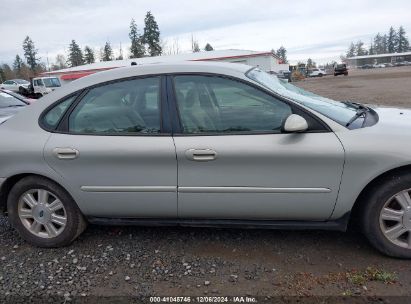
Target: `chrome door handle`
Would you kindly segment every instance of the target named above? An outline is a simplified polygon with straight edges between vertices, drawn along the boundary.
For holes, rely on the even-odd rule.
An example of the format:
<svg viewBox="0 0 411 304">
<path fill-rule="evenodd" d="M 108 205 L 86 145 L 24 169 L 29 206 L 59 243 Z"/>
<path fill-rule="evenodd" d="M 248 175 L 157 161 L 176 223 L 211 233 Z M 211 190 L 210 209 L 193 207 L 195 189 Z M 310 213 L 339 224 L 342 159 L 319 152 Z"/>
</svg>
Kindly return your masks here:
<svg viewBox="0 0 411 304">
<path fill-rule="evenodd" d="M 53 153 L 57 158 L 62 159 L 68 160 L 72 159 L 76 159 L 79 155 L 79 151 L 75 149 L 71 148 L 55 148 L 53 151 Z"/>
<path fill-rule="evenodd" d="M 185 152 L 185 154 L 187 159 L 194 161 L 212 161 L 216 159 L 217 157 L 217 152 L 211 149 L 190 149 Z"/>
</svg>

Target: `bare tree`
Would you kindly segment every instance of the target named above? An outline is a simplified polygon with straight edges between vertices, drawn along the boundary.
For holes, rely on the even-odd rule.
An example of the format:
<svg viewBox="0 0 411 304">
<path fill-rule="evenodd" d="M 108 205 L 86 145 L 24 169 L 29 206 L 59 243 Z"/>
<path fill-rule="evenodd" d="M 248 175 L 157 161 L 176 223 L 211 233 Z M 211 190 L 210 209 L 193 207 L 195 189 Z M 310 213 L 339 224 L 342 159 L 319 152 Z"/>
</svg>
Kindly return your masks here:
<svg viewBox="0 0 411 304">
<path fill-rule="evenodd" d="M 162 45 L 163 53 L 165 55 L 176 55 L 180 53 L 181 51 L 180 45 L 179 42 L 179 37 L 175 37 L 170 44 L 167 40 L 163 40 L 161 41 Z"/>
<path fill-rule="evenodd" d="M 191 34 L 191 48 L 193 53 L 198 52 L 200 52 L 200 49 L 198 41 L 196 40 L 193 34 Z"/>
</svg>

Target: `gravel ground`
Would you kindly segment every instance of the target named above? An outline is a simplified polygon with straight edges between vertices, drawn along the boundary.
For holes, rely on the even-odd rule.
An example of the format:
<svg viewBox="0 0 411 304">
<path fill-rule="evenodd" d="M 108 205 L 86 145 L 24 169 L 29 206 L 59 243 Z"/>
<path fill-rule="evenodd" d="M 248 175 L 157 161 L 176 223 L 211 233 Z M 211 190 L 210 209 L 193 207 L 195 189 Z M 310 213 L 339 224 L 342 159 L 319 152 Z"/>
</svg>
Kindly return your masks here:
<svg viewBox="0 0 411 304">
<path fill-rule="evenodd" d="M 399 67 L 359 70 L 355 69 L 349 71 L 349 76 L 328 76 L 320 78 L 309 78 L 303 81 L 293 83 L 317 94 L 338 100 L 352 100 L 370 104 L 374 104 L 390 106 L 411 107 L 411 66 Z"/>
<path fill-rule="evenodd" d="M 28 302 L 26 296 L 56 303 L 77 299 L 90 299 L 94 296 L 120 297 L 125 296 L 258 296 L 268 299 L 273 296 L 326 296 L 357 295 L 368 296 L 354 299 L 379 299 L 383 296 L 411 296 L 411 267 L 409 261 L 388 258 L 375 251 L 360 234 L 354 232 L 288 231 L 182 228 L 101 227 L 89 226 L 85 233 L 69 247 L 57 249 L 39 249 L 26 244 L 9 225 L 6 218 L 0 216 L 0 300 Z M 327 77 L 320 79 L 311 79 L 296 84 L 330 97 L 347 96 L 363 102 L 370 100 L 380 100 L 380 91 L 390 91 L 392 81 L 387 79 L 388 87 L 379 87 L 386 82 L 380 81 L 376 91 L 372 72 L 395 78 L 402 84 L 404 73 L 408 75 L 407 82 L 411 79 L 411 70 L 401 69 L 390 73 L 386 71 L 357 71 L 346 77 Z M 410 92 L 410 84 L 394 95 L 399 97 L 389 99 L 391 104 L 403 104 Z M 49 296 L 58 296 L 57 302 Z M 354 84 L 362 88 L 353 89 Z M 389 303 L 396 303 L 392 297 Z"/>
</svg>

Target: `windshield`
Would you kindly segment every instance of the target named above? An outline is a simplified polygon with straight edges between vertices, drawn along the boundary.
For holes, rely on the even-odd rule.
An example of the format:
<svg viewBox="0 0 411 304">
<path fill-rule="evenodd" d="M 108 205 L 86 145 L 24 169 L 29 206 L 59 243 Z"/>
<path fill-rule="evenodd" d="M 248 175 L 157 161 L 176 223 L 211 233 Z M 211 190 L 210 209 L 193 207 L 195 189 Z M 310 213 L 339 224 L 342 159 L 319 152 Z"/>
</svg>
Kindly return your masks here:
<svg viewBox="0 0 411 304">
<path fill-rule="evenodd" d="M 258 68 L 255 68 L 248 72 L 246 76 L 264 86 L 270 90 L 282 96 L 293 100 L 301 104 L 318 112 L 342 125 L 346 125 L 356 113 L 357 107 L 353 105 L 347 104 L 329 99 L 304 90 L 289 83 L 281 80 L 274 76 L 272 76 Z"/>
<path fill-rule="evenodd" d="M 43 81 L 46 87 L 59 87 L 61 86 L 60 82 L 58 78 L 44 78 Z"/>
<path fill-rule="evenodd" d="M 26 106 L 26 104 L 18 99 L 6 93 L 2 92 L 0 92 L 0 108 L 15 107 L 22 106 Z"/>
</svg>

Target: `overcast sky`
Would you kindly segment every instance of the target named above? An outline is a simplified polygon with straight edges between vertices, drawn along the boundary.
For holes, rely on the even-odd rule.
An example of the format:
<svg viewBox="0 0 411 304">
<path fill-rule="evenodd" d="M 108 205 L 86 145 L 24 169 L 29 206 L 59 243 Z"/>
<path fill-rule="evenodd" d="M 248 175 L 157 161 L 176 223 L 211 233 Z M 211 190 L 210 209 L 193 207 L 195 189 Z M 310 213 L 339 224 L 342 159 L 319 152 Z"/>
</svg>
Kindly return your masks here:
<svg viewBox="0 0 411 304">
<path fill-rule="evenodd" d="M 288 51 L 290 61 L 305 60 L 310 57 L 320 63 L 338 59 L 340 54 L 345 52 L 350 41 L 361 39 L 367 44 L 377 32 L 387 32 L 390 25 L 396 27 L 403 25 L 409 37 L 411 30 L 411 0 L 383 0 L 329 1 L 317 0 L 313 1 L 239 0 L 133 0 L 44 0 L 28 1 L 16 0 L 10 1 L 0 0 L 0 62 L 11 63 L 17 53 L 23 56 L 22 43 L 27 34 L 31 37 L 39 51 L 42 61 L 46 62 L 47 56 L 51 64 L 58 53 L 66 54 L 69 42 L 74 38 L 82 47 L 89 45 L 97 50 L 108 40 L 117 51 L 121 42 L 124 50 L 129 47 L 128 33 L 130 20 L 135 19 L 142 33 L 145 12 L 151 10 L 159 25 L 162 40 L 169 45 L 178 40 L 181 51 L 189 51 L 191 46 L 190 40 L 192 33 L 203 48 L 207 41 L 216 49 L 243 49 L 265 51 L 284 45 Z"/>
</svg>

